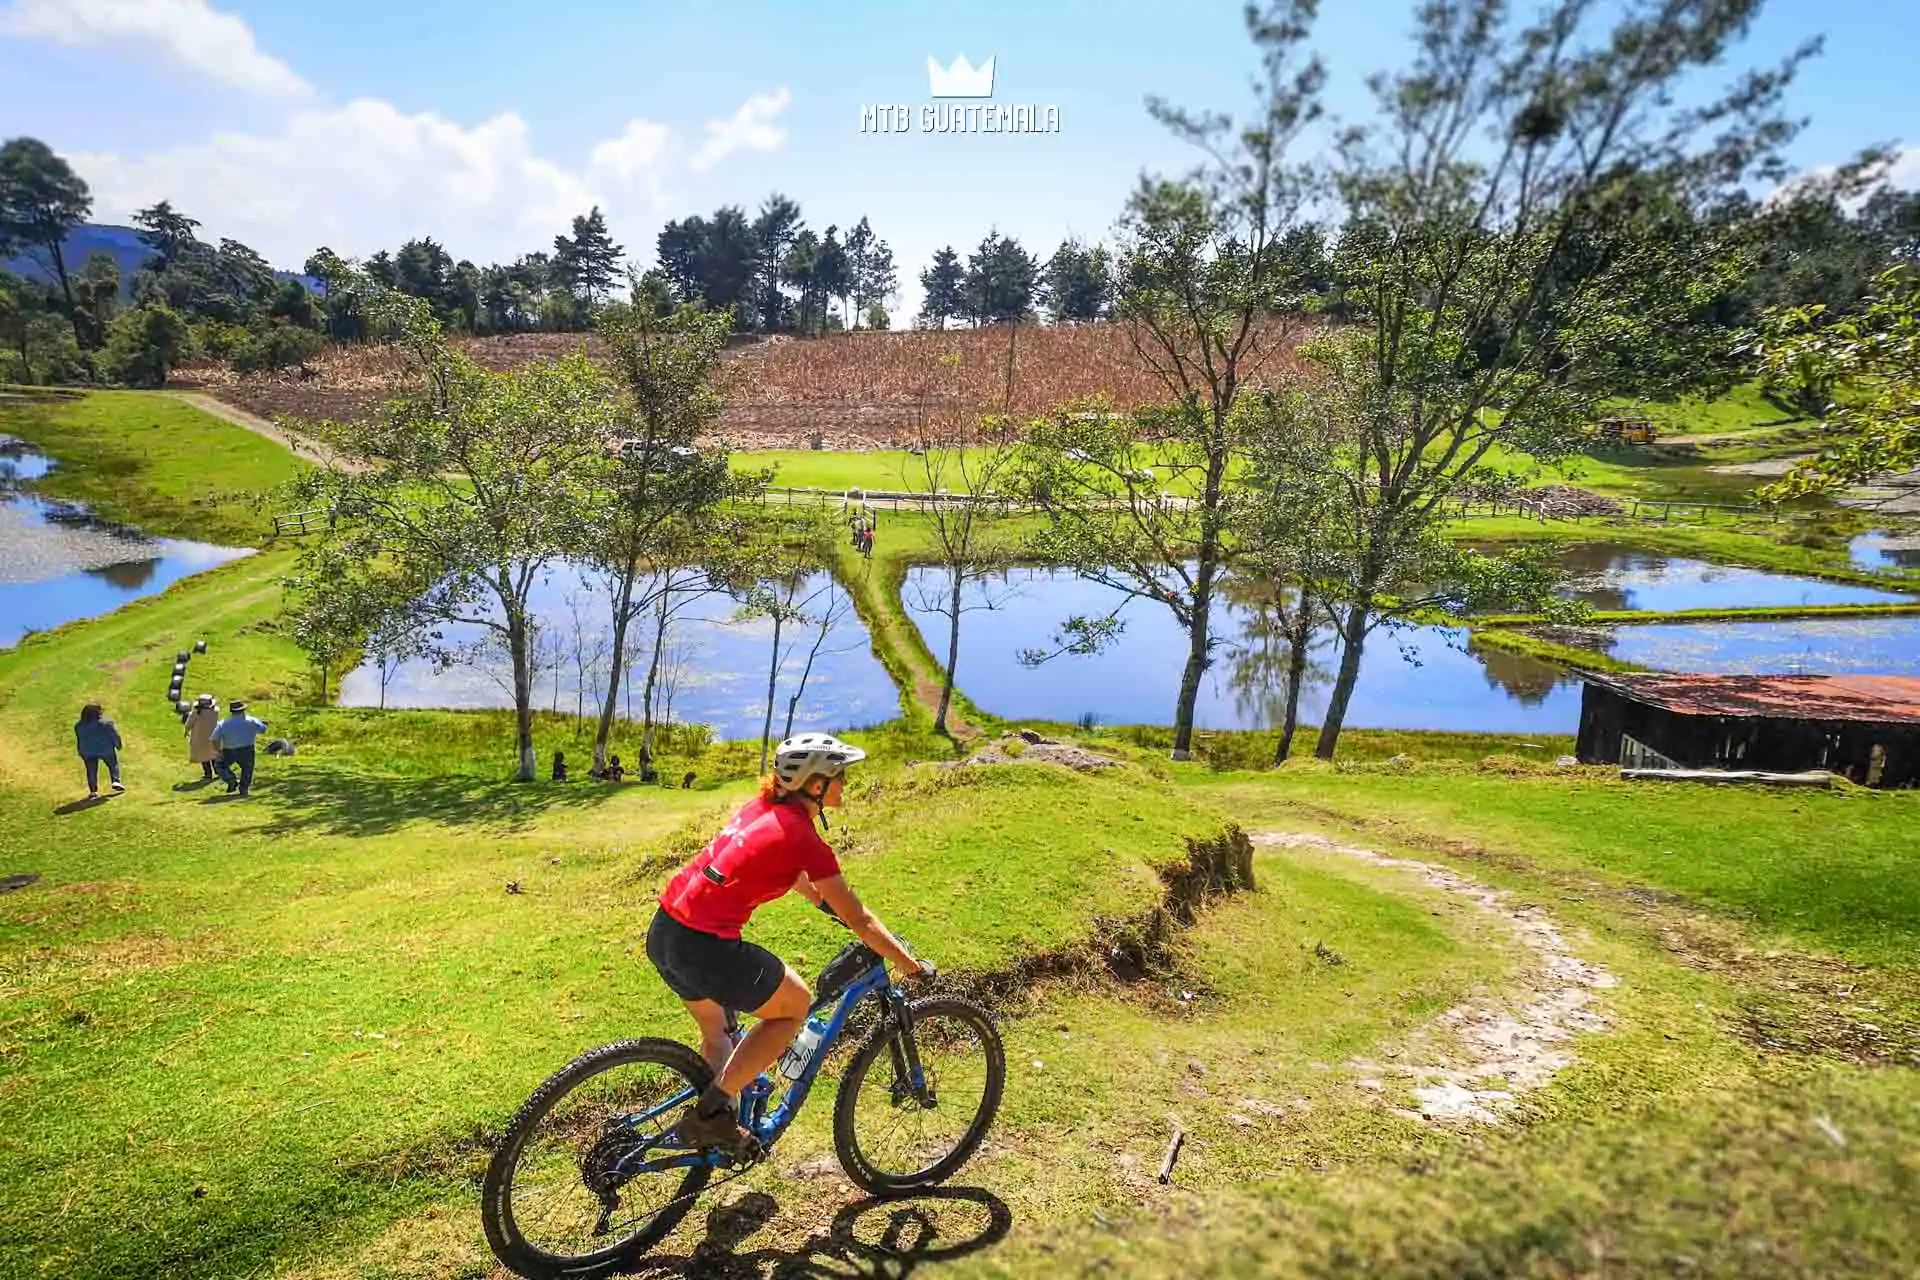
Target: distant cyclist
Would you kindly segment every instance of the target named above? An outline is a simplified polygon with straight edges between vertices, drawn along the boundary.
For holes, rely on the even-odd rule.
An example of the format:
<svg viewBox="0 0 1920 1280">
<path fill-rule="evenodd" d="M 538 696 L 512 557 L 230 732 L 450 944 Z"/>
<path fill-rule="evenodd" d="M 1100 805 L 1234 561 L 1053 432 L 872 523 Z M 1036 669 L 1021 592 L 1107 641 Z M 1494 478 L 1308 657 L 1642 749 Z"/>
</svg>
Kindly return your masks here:
<svg viewBox="0 0 1920 1280">
<path fill-rule="evenodd" d="M 813 995 L 802 977 L 771 952 L 741 938 L 741 931 L 756 908 L 791 891 L 835 915 L 886 961 L 907 972 L 931 976 L 934 967 L 913 957 L 847 885 L 835 856 L 812 824 L 827 825 L 823 809 L 841 806 L 845 768 L 865 757 L 865 752 L 822 733 L 806 733 L 781 742 L 759 794 L 733 817 L 704 852 L 689 861 L 666 886 L 647 936 L 647 955 L 669 988 L 683 1001 L 700 1030 L 702 1055 L 715 1072 L 714 1081 L 675 1126 L 680 1140 L 690 1145 L 743 1145 L 749 1137 L 737 1120 L 739 1092 L 779 1058 L 800 1031 Z M 727 1009 L 750 1013 L 759 1021 L 736 1046 L 727 1035 Z"/>
</svg>

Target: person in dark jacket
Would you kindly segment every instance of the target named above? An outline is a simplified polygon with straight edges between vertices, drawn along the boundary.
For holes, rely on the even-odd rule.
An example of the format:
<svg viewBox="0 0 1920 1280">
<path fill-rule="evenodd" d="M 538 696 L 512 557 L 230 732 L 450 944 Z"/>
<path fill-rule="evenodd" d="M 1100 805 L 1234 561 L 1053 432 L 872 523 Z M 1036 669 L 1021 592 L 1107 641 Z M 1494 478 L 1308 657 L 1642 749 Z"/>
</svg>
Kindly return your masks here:
<svg viewBox="0 0 1920 1280">
<path fill-rule="evenodd" d="M 90 798 L 98 796 L 98 768 L 104 761 L 108 770 L 112 793 L 120 793 L 126 790 L 121 780 L 117 752 L 124 744 L 113 722 L 104 718 L 101 704 L 89 703 L 82 707 L 79 719 L 74 728 L 77 750 L 85 765 Z"/>
</svg>

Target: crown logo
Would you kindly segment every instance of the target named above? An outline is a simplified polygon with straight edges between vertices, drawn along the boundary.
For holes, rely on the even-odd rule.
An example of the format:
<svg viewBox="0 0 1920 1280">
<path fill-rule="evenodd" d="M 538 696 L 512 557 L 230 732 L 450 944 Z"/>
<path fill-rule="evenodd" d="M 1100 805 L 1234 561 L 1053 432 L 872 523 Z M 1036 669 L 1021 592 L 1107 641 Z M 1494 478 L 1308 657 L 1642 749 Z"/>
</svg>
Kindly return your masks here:
<svg viewBox="0 0 1920 1280">
<path fill-rule="evenodd" d="M 931 96 L 938 98 L 992 98 L 995 69 L 995 57 L 990 57 L 978 68 L 973 68 L 962 54 L 956 58 L 951 67 L 943 67 L 929 55 L 927 62 Z"/>
</svg>

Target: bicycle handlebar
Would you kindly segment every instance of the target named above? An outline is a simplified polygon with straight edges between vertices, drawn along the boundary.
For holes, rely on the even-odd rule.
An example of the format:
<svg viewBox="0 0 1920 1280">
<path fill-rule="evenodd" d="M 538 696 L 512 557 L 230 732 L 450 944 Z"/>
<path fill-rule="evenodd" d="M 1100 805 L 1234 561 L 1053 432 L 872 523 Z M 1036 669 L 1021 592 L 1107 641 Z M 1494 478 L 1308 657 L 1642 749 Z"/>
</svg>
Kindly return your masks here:
<svg viewBox="0 0 1920 1280">
<path fill-rule="evenodd" d="M 929 982 L 937 975 L 937 968 L 930 962 L 916 957 L 918 968 L 917 976 Z M 824 899 L 815 904 L 819 910 L 851 933 L 851 928 Z"/>
</svg>

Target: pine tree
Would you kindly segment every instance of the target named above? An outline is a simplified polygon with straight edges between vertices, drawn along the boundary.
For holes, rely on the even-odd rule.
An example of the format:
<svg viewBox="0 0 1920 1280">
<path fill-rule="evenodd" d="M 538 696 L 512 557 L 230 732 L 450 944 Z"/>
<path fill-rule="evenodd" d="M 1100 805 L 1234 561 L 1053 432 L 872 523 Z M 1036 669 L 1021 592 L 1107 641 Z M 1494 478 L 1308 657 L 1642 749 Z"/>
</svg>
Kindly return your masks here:
<svg viewBox="0 0 1920 1280">
<path fill-rule="evenodd" d="M 954 249 L 948 245 L 936 252 L 930 266 L 921 272 L 920 279 L 924 294 L 920 322 L 930 327 L 944 327 L 946 321 L 962 314 L 965 306 L 965 272 Z"/>
</svg>

